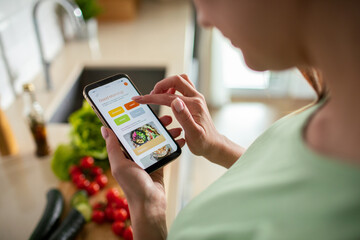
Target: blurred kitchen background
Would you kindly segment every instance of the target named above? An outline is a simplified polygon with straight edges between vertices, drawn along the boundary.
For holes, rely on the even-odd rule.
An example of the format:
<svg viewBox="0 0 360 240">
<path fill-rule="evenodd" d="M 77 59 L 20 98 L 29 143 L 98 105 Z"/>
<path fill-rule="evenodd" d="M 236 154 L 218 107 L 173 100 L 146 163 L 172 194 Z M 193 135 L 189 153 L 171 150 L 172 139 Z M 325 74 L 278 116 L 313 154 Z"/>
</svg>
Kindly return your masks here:
<svg viewBox="0 0 360 240">
<path fill-rule="evenodd" d="M 53 149 L 68 138 L 68 124 L 52 121 L 63 101 L 85 68 L 95 79 L 120 71 L 124 71 L 139 81 L 138 85 L 150 75 L 155 79 L 152 85 L 165 76 L 184 73 L 188 74 L 200 92 L 204 94 L 214 121 L 219 131 L 246 148 L 267 128 L 276 120 L 289 113 L 312 102 L 315 98 L 315 94 L 296 69 L 279 72 L 255 72 L 248 69 L 244 63 L 240 51 L 236 49 L 215 29 L 203 29 L 196 24 L 196 15 L 192 2 L 187 0 L 97 0 L 102 9 L 97 16 L 85 23 L 86 27 L 76 25 L 76 10 L 71 17 L 59 6 L 58 2 L 63 4 L 68 0 L 44 0 L 35 8 L 36 0 L 0 0 L 0 103 L 14 133 L 19 150 L 14 156 L 0 157 L 0 185 L 2 193 L 0 200 L 0 239 L 22 239 L 36 224 L 24 222 L 24 233 L 18 232 L 11 221 L 19 216 L 7 220 L 4 209 L 16 208 L 33 217 L 38 219 L 44 205 L 33 207 L 38 203 L 43 203 L 45 193 L 48 188 L 57 184 L 57 180 L 50 173 L 49 162 L 51 157 L 40 160 L 33 156 L 34 145 L 29 131 L 22 116 L 22 87 L 24 83 L 34 83 L 39 103 L 43 107 L 48 126 L 50 144 Z M 212 164 L 200 157 L 193 156 L 185 146 L 182 157 L 168 166 L 166 172 L 169 207 L 168 221 L 170 225 L 177 212 L 189 201 L 225 172 L 223 168 Z M 47 65 L 52 88 L 47 87 L 39 46 L 43 48 L 43 58 Z M 21 198 L 19 188 L 24 190 L 29 202 L 25 203 L 21 200 L 13 200 L 9 208 L 10 198 Z M 160 115 L 171 114 L 169 108 L 159 108 Z M 38 24 L 40 41 L 39 45 L 35 30 L 34 19 Z M 27 183 L 28 176 L 33 181 L 30 189 Z M 34 176 L 26 175 L 34 171 Z M 3 232 L 5 228 L 9 229 L 7 233 Z M 88 0 L 79 0 L 80 3 Z"/>
</svg>

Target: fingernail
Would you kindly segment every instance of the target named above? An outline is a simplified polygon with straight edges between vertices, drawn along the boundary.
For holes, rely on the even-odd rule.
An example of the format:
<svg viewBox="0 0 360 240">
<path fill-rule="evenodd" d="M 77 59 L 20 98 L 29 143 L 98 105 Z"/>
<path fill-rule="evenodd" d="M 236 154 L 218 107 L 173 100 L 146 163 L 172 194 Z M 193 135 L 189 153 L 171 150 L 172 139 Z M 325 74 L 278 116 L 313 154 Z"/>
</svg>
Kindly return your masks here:
<svg viewBox="0 0 360 240">
<path fill-rule="evenodd" d="M 107 138 L 109 135 L 107 130 L 103 125 L 101 128 L 101 133 L 104 139 L 108 139 Z"/>
<path fill-rule="evenodd" d="M 150 93 L 150 95 L 154 93 L 154 91 L 153 89 Z"/>
<path fill-rule="evenodd" d="M 135 96 L 131 98 L 132 100 L 136 101 L 141 99 L 143 97 L 141 96 Z"/>
<path fill-rule="evenodd" d="M 174 101 L 174 106 L 176 111 L 179 112 L 183 111 L 184 107 L 184 103 L 179 99 L 181 98 L 176 98 Z"/>
</svg>

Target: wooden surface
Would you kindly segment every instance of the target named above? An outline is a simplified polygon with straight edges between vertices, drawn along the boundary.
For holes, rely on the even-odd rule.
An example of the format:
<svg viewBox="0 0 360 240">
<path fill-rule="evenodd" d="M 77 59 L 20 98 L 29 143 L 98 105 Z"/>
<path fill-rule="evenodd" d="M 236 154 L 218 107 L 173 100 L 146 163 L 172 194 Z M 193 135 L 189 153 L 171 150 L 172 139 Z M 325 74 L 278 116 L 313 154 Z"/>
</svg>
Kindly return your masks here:
<svg viewBox="0 0 360 240">
<path fill-rule="evenodd" d="M 28 239 L 42 215 L 46 205 L 46 193 L 52 188 L 56 188 L 60 182 L 55 176 L 51 170 L 51 156 L 41 158 L 35 157 L 35 146 L 30 131 L 24 121 L 24 124 L 19 124 L 13 129 L 22 133 L 21 140 L 27 143 L 26 147 L 19 145 L 19 154 L 12 156 L 5 157 L 0 157 L 0 190 L 1 194 L 0 201 L 0 238 L 5 240 L 10 239 Z M 68 140 L 69 126 L 66 125 L 48 126 L 49 139 L 53 150 L 59 142 L 64 142 Z"/>
<path fill-rule="evenodd" d="M 117 236 L 112 232 L 111 227 L 111 223 L 107 222 L 99 225 L 93 222 L 88 222 L 84 227 L 75 240 L 100 240 L 98 239 L 117 240 L 122 239 L 121 237 Z M 106 202 L 106 198 L 105 196 L 108 189 L 116 187 L 120 192 L 123 197 L 123 193 L 120 188 L 115 179 L 111 176 L 110 170 L 105 173 L 109 180 L 107 186 L 95 195 L 90 197 L 89 201 L 92 207 L 95 203 L 100 202 Z M 69 182 L 60 182 L 59 189 L 62 193 L 64 197 L 65 201 L 65 212 L 68 212 L 70 209 L 70 202 L 73 195 L 78 190 L 72 182 L 68 181 Z"/>
<path fill-rule="evenodd" d="M 97 18 L 100 22 L 106 22 L 123 21 L 132 20 L 137 16 L 139 5 L 139 1 L 137 0 L 99 0 L 99 4 L 103 10 Z"/>
</svg>

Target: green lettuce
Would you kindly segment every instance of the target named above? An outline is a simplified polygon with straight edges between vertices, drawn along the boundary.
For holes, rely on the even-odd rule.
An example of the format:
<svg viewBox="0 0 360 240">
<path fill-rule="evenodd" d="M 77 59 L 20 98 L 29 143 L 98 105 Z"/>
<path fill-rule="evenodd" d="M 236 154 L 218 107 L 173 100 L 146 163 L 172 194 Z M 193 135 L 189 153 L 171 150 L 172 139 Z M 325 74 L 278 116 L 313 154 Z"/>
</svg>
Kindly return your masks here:
<svg viewBox="0 0 360 240">
<path fill-rule="evenodd" d="M 73 145 L 69 144 L 60 144 L 55 151 L 51 162 L 51 166 L 52 170 L 57 177 L 61 180 L 65 181 L 70 179 L 69 172 L 69 167 L 72 165 L 77 165 L 79 162 L 80 156 L 77 150 Z"/>
<path fill-rule="evenodd" d="M 71 130 L 70 134 L 71 142 L 70 144 L 62 144 L 58 146 L 54 153 L 51 163 L 52 170 L 59 179 L 65 181 L 70 179 L 69 168 L 72 165 L 78 165 L 80 160 L 84 156 L 92 156 L 95 160 L 95 165 L 99 166 L 105 169 L 109 169 L 109 162 L 103 160 L 107 160 L 106 144 L 101 135 L 100 128 L 102 124 L 88 103 L 84 102 L 82 108 L 75 112 L 68 118 L 71 125 Z"/>
<path fill-rule="evenodd" d="M 107 159 L 107 155 L 106 146 L 105 142 L 101 135 L 100 128 L 102 124 L 88 103 L 84 101 L 82 108 L 72 114 L 69 118 L 69 122 L 72 126 L 70 134 L 71 139 L 71 143 L 80 151 L 81 155 L 86 156 L 91 156 L 97 159 L 102 160 Z"/>
</svg>

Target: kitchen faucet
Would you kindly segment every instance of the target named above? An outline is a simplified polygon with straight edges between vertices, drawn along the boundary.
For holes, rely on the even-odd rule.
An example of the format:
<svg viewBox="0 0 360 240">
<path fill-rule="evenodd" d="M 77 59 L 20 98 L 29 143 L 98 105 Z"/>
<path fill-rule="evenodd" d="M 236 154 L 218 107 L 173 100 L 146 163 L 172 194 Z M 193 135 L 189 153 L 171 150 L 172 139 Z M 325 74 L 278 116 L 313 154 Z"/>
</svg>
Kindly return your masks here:
<svg viewBox="0 0 360 240">
<path fill-rule="evenodd" d="M 4 45 L 3 38 L 3 30 L 8 27 L 8 23 L 6 22 L 0 22 L 0 56 L 3 62 L 5 68 L 5 72 L 6 72 L 9 79 L 10 84 L 12 92 L 13 92 L 14 96 L 17 96 L 17 93 L 15 87 L 15 81 L 16 77 L 12 70 L 10 66 L 10 62 L 6 54 L 5 49 L 6 49 Z"/>
<path fill-rule="evenodd" d="M 43 66 L 44 76 L 46 83 L 46 89 L 51 90 L 53 86 L 49 71 L 50 63 L 45 57 L 43 45 L 40 35 L 39 22 L 37 17 L 37 13 L 38 9 L 42 2 L 49 1 L 53 1 L 57 3 L 63 7 L 70 16 L 71 21 L 74 26 L 81 31 L 84 31 L 85 23 L 82 12 L 76 3 L 69 0 L 39 0 L 34 4 L 32 13 L 33 23 L 35 29 L 35 33 L 40 53 L 41 61 Z"/>
</svg>

